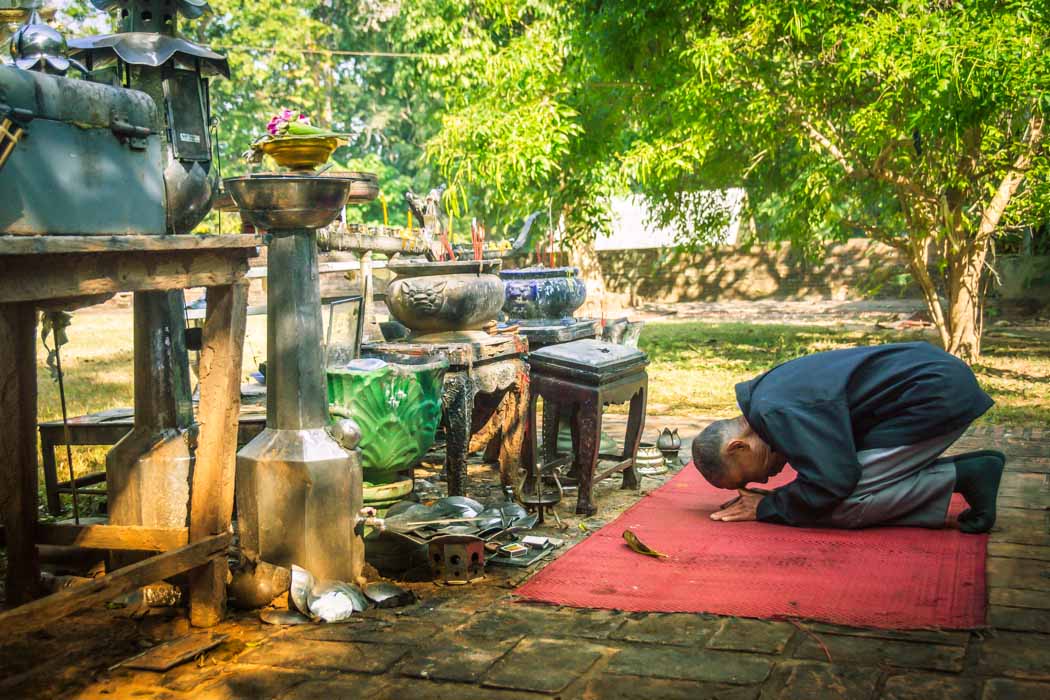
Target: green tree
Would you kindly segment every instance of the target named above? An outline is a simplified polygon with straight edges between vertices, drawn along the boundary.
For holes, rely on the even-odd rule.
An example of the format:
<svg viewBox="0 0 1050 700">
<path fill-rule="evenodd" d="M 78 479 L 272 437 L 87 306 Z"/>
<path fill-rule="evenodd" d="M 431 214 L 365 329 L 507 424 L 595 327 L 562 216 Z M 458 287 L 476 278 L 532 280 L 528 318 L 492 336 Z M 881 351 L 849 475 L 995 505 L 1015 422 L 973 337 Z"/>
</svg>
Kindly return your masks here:
<svg viewBox="0 0 1050 700">
<path fill-rule="evenodd" d="M 1047 10 L 1044 2 L 1018 0 L 1007 2 L 935 0 L 870 3 L 838 1 L 735 2 L 607 0 L 588 2 L 575 28 L 579 51 L 594 57 L 598 73 L 638 85 L 628 108 L 633 117 L 625 133 L 624 167 L 658 205 L 663 220 L 679 224 L 687 238 L 705 238 L 713 228 L 692 226 L 712 217 L 712 200 L 682 194 L 731 186 L 746 187 L 750 211 L 764 231 L 812 247 L 860 231 L 905 253 L 947 350 L 973 362 L 980 354 L 986 260 L 995 238 L 1012 226 L 1045 220 L 1048 163 L 1043 141 L 1050 72 L 1047 57 Z"/>
</svg>

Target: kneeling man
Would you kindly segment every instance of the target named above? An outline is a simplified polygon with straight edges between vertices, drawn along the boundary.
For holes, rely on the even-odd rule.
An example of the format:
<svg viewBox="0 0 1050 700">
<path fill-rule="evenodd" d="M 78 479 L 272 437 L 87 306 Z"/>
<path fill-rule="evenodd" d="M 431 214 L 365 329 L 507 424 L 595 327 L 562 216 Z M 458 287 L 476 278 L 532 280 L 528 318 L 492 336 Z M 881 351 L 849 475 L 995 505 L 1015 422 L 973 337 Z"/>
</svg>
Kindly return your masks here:
<svg viewBox="0 0 1050 700">
<path fill-rule="evenodd" d="M 858 528 L 876 525 L 943 527 L 952 492 L 960 492 L 971 507 L 959 516 L 959 529 L 971 533 L 987 532 L 995 523 L 997 494 L 1005 460 L 1003 453 L 988 450 L 937 459 L 978 417 L 994 404 L 965 363 L 928 343 L 918 342 L 846 349 L 814 354 L 784 363 L 735 388 L 741 417 L 714 422 L 692 441 L 693 462 L 707 480 L 718 488 L 739 489 L 739 496 L 710 517 L 723 521 L 757 520 L 799 526 Z M 787 462 L 799 473 L 793 482 L 771 492 L 744 488 L 750 482 L 764 483 L 782 470 Z"/>
</svg>

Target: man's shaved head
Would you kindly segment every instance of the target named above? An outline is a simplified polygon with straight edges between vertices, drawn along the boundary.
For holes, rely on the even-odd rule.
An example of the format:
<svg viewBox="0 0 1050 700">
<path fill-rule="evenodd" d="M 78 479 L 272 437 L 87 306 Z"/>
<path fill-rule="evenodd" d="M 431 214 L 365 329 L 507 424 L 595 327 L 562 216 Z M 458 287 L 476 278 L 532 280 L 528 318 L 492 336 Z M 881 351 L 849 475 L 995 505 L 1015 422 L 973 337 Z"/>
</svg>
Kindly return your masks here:
<svg viewBox="0 0 1050 700">
<path fill-rule="evenodd" d="M 709 482 L 717 486 L 724 481 L 727 475 L 727 463 L 725 459 L 725 447 L 729 441 L 738 436 L 741 432 L 739 423 L 737 419 L 715 420 L 695 437 L 692 443 L 692 454 L 694 465 Z"/>
<path fill-rule="evenodd" d="M 692 442 L 692 453 L 694 464 L 707 481 L 717 487 L 725 489 L 739 489 L 752 482 L 764 483 L 781 471 L 786 460 L 783 456 L 774 452 L 752 428 L 741 415 L 734 419 L 719 420 L 709 424 Z"/>
</svg>

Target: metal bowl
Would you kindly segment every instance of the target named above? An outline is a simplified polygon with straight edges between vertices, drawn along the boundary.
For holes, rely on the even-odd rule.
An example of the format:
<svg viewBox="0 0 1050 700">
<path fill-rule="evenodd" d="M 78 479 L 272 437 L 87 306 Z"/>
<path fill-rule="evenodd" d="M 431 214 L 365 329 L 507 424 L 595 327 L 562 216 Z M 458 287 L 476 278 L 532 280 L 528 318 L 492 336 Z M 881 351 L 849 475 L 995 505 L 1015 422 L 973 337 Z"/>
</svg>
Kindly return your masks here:
<svg viewBox="0 0 1050 700">
<path fill-rule="evenodd" d="M 327 162 L 333 153 L 344 141 L 337 137 L 301 136 L 274 137 L 258 144 L 258 149 L 273 158 L 279 166 L 299 170 L 312 170 Z"/>
<path fill-rule="evenodd" d="M 319 175 L 265 173 L 224 179 L 224 184 L 246 222 L 265 231 L 321 228 L 332 222 L 340 213 L 344 204 L 368 201 L 378 195 L 377 176 L 370 173 L 345 172 Z"/>
</svg>

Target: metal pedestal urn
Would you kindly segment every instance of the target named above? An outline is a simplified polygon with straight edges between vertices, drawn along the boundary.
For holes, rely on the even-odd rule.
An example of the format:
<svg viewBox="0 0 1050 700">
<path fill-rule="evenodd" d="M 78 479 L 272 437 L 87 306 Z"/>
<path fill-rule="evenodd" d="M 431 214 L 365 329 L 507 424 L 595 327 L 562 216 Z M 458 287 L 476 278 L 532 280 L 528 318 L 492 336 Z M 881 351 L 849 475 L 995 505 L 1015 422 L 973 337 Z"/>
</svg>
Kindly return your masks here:
<svg viewBox="0 0 1050 700">
<path fill-rule="evenodd" d="M 386 266 L 398 276 L 388 286 L 387 303 L 391 313 L 397 320 L 413 331 L 412 340 L 453 340 L 470 338 L 470 331 L 478 331 L 496 319 L 504 302 L 504 285 L 497 273 L 501 265 L 501 260 L 482 260 L 432 263 L 422 262 L 393 264 Z"/>
<path fill-rule="evenodd" d="M 283 566 L 299 565 L 319 579 L 354 581 L 361 575 L 365 551 L 358 516 L 362 506 L 362 469 L 357 444 L 361 435 L 348 420 L 338 441 L 331 435 L 322 352 L 322 326 L 315 228 L 332 221 L 346 201 L 355 178 L 333 176 L 276 176 L 231 178 L 225 182 L 244 219 L 269 233 L 267 284 L 267 428 L 237 454 L 236 494 L 241 547 L 268 562 Z"/>
<path fill-rule="evenodd" d="M 573 313 L 586 301 L 586 284 L 579 276 L 579 270 L 574 267 L 532 267 L 503 271 L 499 274 L 506 284 L 503 311 L 510 320 L 521 322 L 525 325 L 548 325 L 567 322 L 571 324 Z"/>
</svg>

